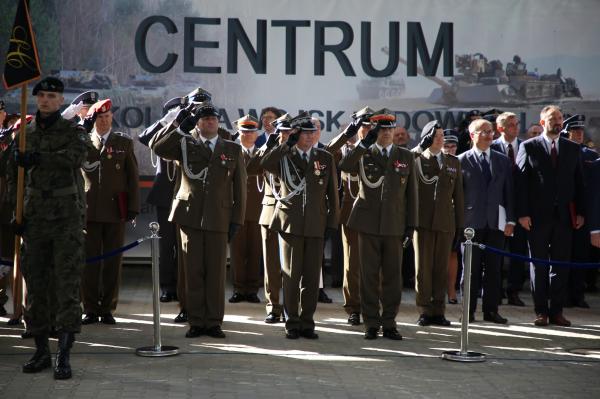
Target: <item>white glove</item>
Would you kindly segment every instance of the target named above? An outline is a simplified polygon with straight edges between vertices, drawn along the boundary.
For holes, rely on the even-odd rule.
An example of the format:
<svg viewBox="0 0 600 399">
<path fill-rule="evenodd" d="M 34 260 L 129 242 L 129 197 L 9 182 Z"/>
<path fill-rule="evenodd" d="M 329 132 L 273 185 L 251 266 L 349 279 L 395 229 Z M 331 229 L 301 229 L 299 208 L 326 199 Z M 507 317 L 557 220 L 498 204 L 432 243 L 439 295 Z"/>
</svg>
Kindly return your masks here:
<svg viewBox="0 0 600 399">
<path fill-rule="evenodd" d="M 76 115 L 77 116 L 83 107 L 83 102 L 78 102 L 80 103 L 69 105 L 61 114 L 64 119 L 69 120 L 73 119 Z"/>
<path fill-rule="evenodd" d="M 172 109 L 160 120 L 162 126 L 165 126 L 173 121 L 176 117 L 181 108 L 178 107 L 176 107 Z"/>
</svg>

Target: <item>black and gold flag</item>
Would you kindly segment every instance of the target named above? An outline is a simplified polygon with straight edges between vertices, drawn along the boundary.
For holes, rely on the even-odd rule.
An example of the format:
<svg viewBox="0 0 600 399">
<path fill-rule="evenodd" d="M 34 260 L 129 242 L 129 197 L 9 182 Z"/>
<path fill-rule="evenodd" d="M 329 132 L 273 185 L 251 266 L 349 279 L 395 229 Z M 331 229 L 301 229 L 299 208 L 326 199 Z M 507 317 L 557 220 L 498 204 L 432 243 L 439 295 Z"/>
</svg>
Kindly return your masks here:
<svg viewBox="0 0 600 399">
<path fill-rule="evenodd" d="M 27 83 L 40 77 L 41 72 L 34 35 L 29 14 L 28 0 L 19 0 L 14 24 L 10 36 L 10 40 L 6 58 L 3 80 L 6 89 L 10 89 L 16 86 Z"/>
</svg>

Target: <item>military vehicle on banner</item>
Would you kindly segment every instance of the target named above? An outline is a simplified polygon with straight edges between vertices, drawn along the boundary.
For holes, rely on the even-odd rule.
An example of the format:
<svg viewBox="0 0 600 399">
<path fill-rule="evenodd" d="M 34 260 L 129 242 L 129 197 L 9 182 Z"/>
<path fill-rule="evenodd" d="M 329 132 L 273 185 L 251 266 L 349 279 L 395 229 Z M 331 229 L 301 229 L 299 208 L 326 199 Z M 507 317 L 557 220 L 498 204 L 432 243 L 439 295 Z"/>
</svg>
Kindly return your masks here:
<svg viewBox="0 0 600 399">
<path fill-rule="evenodd" d="M 362 80 L 356 88 L 359 94 L 359 99 L 364 100 L 368 100 L 380 98 L 389 98 L 400 97 L 405 91 L 406 87 L 404 81 L 401 79 L 394 79 L 390 77 L 380 79 L 374 78 Z"/>
</svg>

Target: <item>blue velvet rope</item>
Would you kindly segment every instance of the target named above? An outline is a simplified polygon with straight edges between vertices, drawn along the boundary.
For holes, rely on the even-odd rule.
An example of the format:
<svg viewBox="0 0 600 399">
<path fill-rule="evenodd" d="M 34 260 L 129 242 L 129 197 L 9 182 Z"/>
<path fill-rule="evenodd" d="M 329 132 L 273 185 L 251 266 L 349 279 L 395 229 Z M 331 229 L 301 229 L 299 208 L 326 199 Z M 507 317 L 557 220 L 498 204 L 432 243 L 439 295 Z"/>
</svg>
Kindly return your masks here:
<svg viewBox="0 0 600 399">
<path fill-rule="evenodd" d="M 478 247 L 483 250 L 488 251 L 500 255 L 520 260 L 526 262 L 532 262 L 537 265 L 544 265 L 559 266 L 577 268 L 600 268 L 600 263 L 580 263 L 564 261 L 547 260 L 543 259 L 533 258 L 517 254 L 515 254 L 496 248 L 482 244 L 477 243 L 473 242 L 473 245 Z"/>
<path fill-rule="evenodd" d="M 135 241 L 122 247 L 100 255 L 86 259 L 86 264 L 95 263 L 108 258 L 113 257 L 119 254 L 129 250 L 137 246 L 146 239 L 139 239 Z M 12 266 L 13 262 L 12 261 L 0 260 L 0 265 Z"/>
</svg>

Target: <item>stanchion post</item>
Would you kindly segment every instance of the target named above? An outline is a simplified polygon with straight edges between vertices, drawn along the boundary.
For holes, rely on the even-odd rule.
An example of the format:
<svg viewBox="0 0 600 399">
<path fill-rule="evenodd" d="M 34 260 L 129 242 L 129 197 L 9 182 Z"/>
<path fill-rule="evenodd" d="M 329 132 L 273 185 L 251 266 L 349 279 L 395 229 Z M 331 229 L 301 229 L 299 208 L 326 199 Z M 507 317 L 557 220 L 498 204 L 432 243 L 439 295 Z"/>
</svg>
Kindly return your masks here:
<svg viewBox="0 0 600 399">
<path fill-rule="evenodd" d="M 158 234 L 160 226 L 157 222 L 151 222 L 149 226 L 151 233 L 150 239 L 151 243 L 152 274 L 153 286 L 153 316 L 154 338 L 154 345 L 143 347 L 136 349 L 136 354 L 140 356 L 153 357 L 162 357 L 176 355 L 178 354 L 178 347 L 170 346 L 163 346 L 161 341 L 160 320 L 159 282 L 160 284 L 159 274 L 158 251 L 160 238 Z"/>
<path fill-rule="evenodd" d="M 481 362 L 485 361 L 485 355 L 481 353 L 468 351 L 468 329 L 470 310 L 470 300 L 471 268 L 473 245 L 472 239 L 474 238 L 475 232 L 473 228 L 467 228 L 464 232 L 466 240 L 464 246 L 464 272 L 462 305 L 463 303 L 461 327 L 461 345 L 459 351 L 446 351 L 442 353 L 442 359 L 463 362 Z"/>
</svg>

